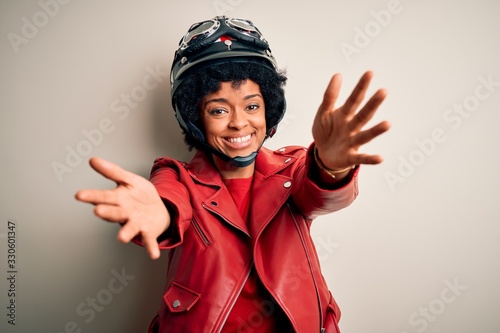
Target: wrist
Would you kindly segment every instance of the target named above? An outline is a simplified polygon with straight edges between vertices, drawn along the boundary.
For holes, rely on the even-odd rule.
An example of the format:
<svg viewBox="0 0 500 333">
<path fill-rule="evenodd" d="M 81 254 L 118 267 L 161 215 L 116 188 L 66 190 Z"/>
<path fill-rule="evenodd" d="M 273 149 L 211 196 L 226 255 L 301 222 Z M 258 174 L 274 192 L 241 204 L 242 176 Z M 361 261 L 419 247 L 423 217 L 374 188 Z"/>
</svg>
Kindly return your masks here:
<svg viewBox="0 0 500 333">
<path fill-rule="evenodd" d="M 340 178 L 345 175 L 353 169 L 355 168 L 355 165 L 340 169 L 332 169 L 326 166 L 322 161 L 319 156 L 318 150 L 317 147 L 314 147 L 314 158 L 316 163 L 320 170 L 321 170 L 332 178 L 335 179 Z"/>
</svg>

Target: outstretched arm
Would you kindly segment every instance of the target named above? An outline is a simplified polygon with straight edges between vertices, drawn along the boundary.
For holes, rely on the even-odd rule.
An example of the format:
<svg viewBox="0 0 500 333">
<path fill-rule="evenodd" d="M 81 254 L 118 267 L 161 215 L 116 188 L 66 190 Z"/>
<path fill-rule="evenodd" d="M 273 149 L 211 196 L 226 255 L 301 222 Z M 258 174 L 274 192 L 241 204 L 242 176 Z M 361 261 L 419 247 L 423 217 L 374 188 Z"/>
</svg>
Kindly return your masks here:
<svg viewBox="0 0 500 333">
<path fill-rule="evenodd" d="M 117 186 L 111 190 L 97 190 L 91 189 L 78 191 L 75 196 L 77 200 L 95 205 L 94 212 L 98 217 L 110 222 L 120 223 L 122 227 L 118 233 L 117 238 L 122 242 L 127 243 L 137 236 L 141 237 L 143 243 L 151 259 L 157 259 L 161 255 L 157 239 L 170 226 L 170 216 L 154 185 L 148 180 L 138 175 L 123 169 L 115 164 L 100 158 L 91 158 L 90 164 L 94 170 L 109 179 L 116 182 Z"/>
<path fill-rule="evenodd" d="M 361 78 L 343 106 L 335 107 L 339 93 L 342 79 L 340 74 L 334 74 L 325 92 L 323 100 L 316 115 L 313 125 L 312 132 L 315 143 L 317 160 L 321 170 L 321 180 L 328 184 L 333 184 L 342 180 L 349 172 L 351 167 L 362 164 L 377 164 L 382 162 L 382 157 L 378 155 L 371 155 L 358 152 L 359 148 L 388 130 L 391 126 L 386 120 L 368 129 L 362 129 L 373 116 L 382 102 L 386 97 L 387 93 L 385 89 L 380 89 L 358 110 L 364 98 L 373 74 L 369 70 Z M 326 173 L 324 169 L 329 169 Z"/>
</svg>

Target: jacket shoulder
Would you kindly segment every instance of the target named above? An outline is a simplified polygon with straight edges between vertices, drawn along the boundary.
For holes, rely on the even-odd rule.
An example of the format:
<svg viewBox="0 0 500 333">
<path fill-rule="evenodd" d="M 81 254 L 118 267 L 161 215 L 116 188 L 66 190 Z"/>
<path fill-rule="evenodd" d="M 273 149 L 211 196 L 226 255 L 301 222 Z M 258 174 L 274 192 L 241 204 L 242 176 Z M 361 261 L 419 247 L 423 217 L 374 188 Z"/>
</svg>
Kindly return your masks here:
<svg viewBox="0 0 500 333">
<path fill-rule="evenodd" d="M 156 173 L 161 170 L 170 169 L 177 172 L 178 173 L 182 170 L 184 170 L 188 164 L 186 162 L 178 160 L 168 157 L 159 157 L 154 160 L 154 162 L 150 173 L 152 177 L 155 173 Z"/>
<path fill-rule="evenodd" d="M 280 148 L 273 151 L 271 152 L 276 155 L 287 156 L 291 156 L 298 157 L 306 154 L 308 149 L 305 147 L 297 145 L 292 145 L 290 146 L 285 146 Z"/>
</svg>

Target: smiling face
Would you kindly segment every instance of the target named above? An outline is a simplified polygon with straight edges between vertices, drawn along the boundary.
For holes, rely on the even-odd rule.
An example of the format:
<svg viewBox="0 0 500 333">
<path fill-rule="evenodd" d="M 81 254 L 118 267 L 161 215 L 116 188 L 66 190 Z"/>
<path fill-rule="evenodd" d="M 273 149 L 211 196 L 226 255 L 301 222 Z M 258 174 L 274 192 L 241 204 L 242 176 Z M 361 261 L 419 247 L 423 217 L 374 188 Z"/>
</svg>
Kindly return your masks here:
<svg viewBox="0 0 500 333">
<path fill-rule="evenodd" d="M 266 134 L 265 105 L 259 86 L 254 82 L 250 80 L 246 80 L 236 87 L 232 86 L 232 82 L 222 82 L 221 87 L 217 92 L 206 95 L 201 101 L 200 105 L 201 117 L 205 133 L 206 141 L 211 146 L 232 158 L 238 156 L 247 156 L 259 149 L 263 142 Z"/>
</svg>

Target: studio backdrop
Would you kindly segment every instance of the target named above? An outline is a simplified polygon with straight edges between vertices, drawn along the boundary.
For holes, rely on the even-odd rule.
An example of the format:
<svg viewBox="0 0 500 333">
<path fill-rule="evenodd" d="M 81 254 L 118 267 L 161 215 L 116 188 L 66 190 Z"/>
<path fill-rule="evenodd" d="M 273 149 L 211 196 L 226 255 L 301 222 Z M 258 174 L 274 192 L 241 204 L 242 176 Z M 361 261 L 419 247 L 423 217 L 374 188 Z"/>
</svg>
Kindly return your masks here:
<svg viewBox="0 0 500 333">
<path fill-rule="evenodd" d="M 93 215 L 92 206 L 75 201 L 74 194 L 82 188 L 114 188 L 114 184 L 92 171 L 87 160 L 98 155 L 147 178 L 155 157 L 168 156 L 188 161 L 194 153 L 187 150 L 170 104 L 169 69 L 178 41 L 192 23 L 219 15 L 251 19 L 267 38 L 280 67 L 287 70 L 287 112 L 275 136 L 264 144 L 273 150 L 286 145 L 308 145 L 312 142 L 311 126 L 328 81 L 335 72 L 343 75 L 340 106 L 365 70 L 374 70 L 370 94 L 385 87 L 389 95 L 370 124 L 386 119 L 392 123 L 391 130 L 362 149 L 367 152 L 381 154 L 385 161 L 381 165 L 360 167 L 358 199 L 346 209 L 317 219 L 311 228 L 324 275 L 343 312 L 339 327 L 346 333 L 495 333 L 500 332 L 500 264 L 499 156 L 500 128 L 500 40 L 499 1 L 364 0 L 360 1 L 169 0 L 127 1 L 40 0 L 0 1 L 0 194 L 0 331 L 10 333 L 145 332 L 160 303 L 168 262 L 165 252 L 158 261 L 151 261 L 142 247 L 116 241 L 117 225 L 104 222 Z"/>
</svg>

